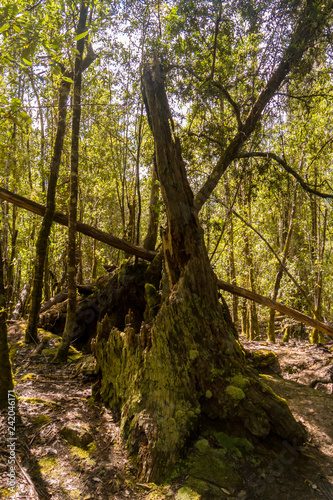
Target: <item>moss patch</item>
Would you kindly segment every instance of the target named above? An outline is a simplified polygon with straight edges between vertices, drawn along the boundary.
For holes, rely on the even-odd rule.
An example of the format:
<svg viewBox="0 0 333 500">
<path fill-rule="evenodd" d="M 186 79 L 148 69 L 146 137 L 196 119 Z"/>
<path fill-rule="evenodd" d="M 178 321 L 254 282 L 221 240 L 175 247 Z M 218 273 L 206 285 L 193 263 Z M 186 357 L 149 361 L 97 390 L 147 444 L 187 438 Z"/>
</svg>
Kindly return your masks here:
<svg viewBox="0 0 333 500">
<path fill-rule="evenodd" d="M 10 497 L 13 493 L 14 492 L 7 490 L 9 489 L 1 488 L 0 489 L 0 494 L 1 498 L 10 498 Z"/>
<path fill-rule="evenodd" d="M 51 422 L 51 420 L 49 416 L 47 415 L 41 414 L 43 415 L 40 415 L 33 420 L 33 423 L 40 426 L 44 425 Z"/>
<path fill-rule="evenodd" d="M 233 385 L 228 385 L 225 391 L 225 392 L 228 397 L 229 400 L 233 400 L 233 404 L 236 405 L 243 399 L 245 398 L 245 394 L 243 390 L 240 388 Z"/>
<path fill-rule="evenodd" d="M 228 435 L 222 432 L 214 432 L 212 433 L 207 433 L 207 437 L 212 438 L 210 439 L 215 440 L 222 449 L 228 450 L 236 453 L 237 456 L 241 456 L 254 452 L 254 446 L 248 440 L 244 438 L 234 437 Z"/>
<path fill-rule="evenodd" d="M 90 457 L 91 452 L 89 450 L 85 450 L 81 448 L 75 446 L 71 446 L 70 450 L 71 450 L 72 455 L 84 461 L 86 465 L 92 466 L 96 466 L 96 461 Z"/>
<path fill-rule="evenodd" d="M 183 487 L 179 489 L 176 495 L 175 500 L 199 500 L 201 499 L 201 495 L 200 495 L 188 487 Z"/>
<path fill-rule="evenodd" d="M 26 374 L 22 377 L 20 379 L 21 382 L 27 380 L 31 380 L 36 379 L 36 375 L 32 373 L 28 373 Z"/>
<path fill-rule="evenodd" d="M 20 400 L 30 404 L 42 404 L 49 407 L 53 408 L 56 403 L 54 402 L 47 401 L 40 398 L 33 398 L 21 397 Z"/>
<path fill-rule="evenodd" d="M 61 466 L 56 458 L 41 458 L 38 462 L 41 474 L 46 476 L 46 478 L 58 478 L 61 473 L 62 469 Z M 36 469 L 34 469 L 31 474 L 34 477 L 38 477 L 38 473 Z"/>
<path fill-rule="evenodd" d="M 23 342 L 21 341 L 19 341 L 13 344 L 9 345 L 9 357 L 11 362 L 14 362 L 16 357 L 16 354 L 19 349 L 23 344 Z"/>
<path fill-rule="evenodd" d="M 222 433 L 209 430 L 197 440 L 192 451 L 184 462 L 179 463 L 174 473 L 182 475 L 186 474 L 187 478 L 183 487 L 179 489 L 175 499 L 188 500 L 204 499 L 215 500 L 227 498 L 220 488 L 232 489 L 239 488 L 242 484 L 242 480 L 237 472 L 239 458 L 253 450 L 253 446 L 246 439 L 234 438 Z"/>
</svg>

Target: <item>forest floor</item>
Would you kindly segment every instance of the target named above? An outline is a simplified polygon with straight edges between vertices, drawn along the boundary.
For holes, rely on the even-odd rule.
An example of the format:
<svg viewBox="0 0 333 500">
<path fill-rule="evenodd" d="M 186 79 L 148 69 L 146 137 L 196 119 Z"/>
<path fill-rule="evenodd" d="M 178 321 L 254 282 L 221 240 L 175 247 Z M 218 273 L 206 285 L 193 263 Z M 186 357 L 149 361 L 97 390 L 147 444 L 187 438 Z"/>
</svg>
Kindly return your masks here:
<svg viewBox="0 0 333 500">
<path fill-rule="evenodd" d="M 32 346 L 23 344 L 24 322 L 9 327 L 9 341 L 16 384 L 15 391 L 18 397 L 16 408 L 16 483 L 15 492 L 9 491 L 7 474 L 9 458 L 7 412 L 1 411 L 0 431 L 2 436 L 0 447 L 0 498 L 24 499 L 85 500 L 160 500 L 164 499 L 187 500 L 282 500 L 333 499 L 333 400 L 332 395 L 333 345 L 313 346 L 304 341 L 288 343 L 243 342 L 248 351 L 275 352 L 280 360 L 272 356 L 262 375 L 277 394 L 287 399 L 296 419 L 301 420 L 308 430 L 308 442 L 300 449 L 295 445 L 273 438 L 268 441 L 251 443 L 244 437 L 236 438 L 228 435 L 226 430 L 207 422 L 185 458 L 180 461 L 171 477 L 161 485 L 141 483 L 137 478 L 135 467 L 129 461 L 119 439 L 119 429 L 113 419 L 111 411 L 91 398 L 91 386 L 94 379 L 94 368 L 90 357 L 71 350 L 71 358 L 66 365 L 56 365 L 49 363 L 60 338 L 40 330 L 41 346 L 36 352 Z"/>
</svg>

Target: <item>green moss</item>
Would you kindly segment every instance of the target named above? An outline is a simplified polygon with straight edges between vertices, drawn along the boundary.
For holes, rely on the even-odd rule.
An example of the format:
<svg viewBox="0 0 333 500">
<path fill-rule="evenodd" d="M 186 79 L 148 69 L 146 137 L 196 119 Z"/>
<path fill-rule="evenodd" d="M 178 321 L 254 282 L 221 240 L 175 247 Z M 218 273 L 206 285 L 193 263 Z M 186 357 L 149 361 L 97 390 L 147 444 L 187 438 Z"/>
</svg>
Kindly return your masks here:
<svg viewBox="0 0 333 500">
<path fill-rule="evenodd" d="M 227 449 L 223 448 L 212 448 L 209 444 L 208 440 L 204 438 L 200 438 L 196 443 L 195 447 L 195 451 L 190 454 L 184 465 L 184 473 L 188 474 L 189 478 L 184 486 L 188 486 L 191 488 L 195 484 L 195 491 L 199 494 L 203 493 L 207 494 L 211 488 L 211 479 L 214 478 L 214 482 L 219 488 L 226 487 L 237 487 L 240 483 L 240 479 L 236 472 L 234 463 L 227 455 Z"/>
<path fill-rule="evenodd" d="M 78 489 L 74 490 L 70 490 L 68 493 L 70 498 L 74 499 L 75 500 L 80 500 L 82 497 L 82 491 Z"/>
<path fill-rule="evenodd" d="M 53 348 L 47 349 L 43 349 L 42 354 L 42 355 L 47 356 L 54 356 L 57 350 L 57 346 L 56 346 Z"/>
<path fill-rule="evenodd" d="M 44 425 L 51 422 L 50 416 L 46 415 L 43 414 L 39 416 L 35 418 L 34 417 L 33 423 L 40 426 Z"/>
<path fill-rule="evenodd" d="M 3 498 L 9 498 L 13 493 L 13 492 L 9 490 L 4 488 L 0 488 L 0 497 Z"/>
<path fill-rule="evenodd" d="M 276 354 L 274 352 L 270 351 L 264 351 L 266 352 L 259 351 L 255 351 L 251 353 L 251 355 L 250 360 L 253 366 L 260 371 L 260 369 L 263 369 L 275 363 L 278 363 L 278 358 Z"/>
<path fill-rule="evenodd" d="M 96 443 L 94 442 L 90 443 L 89 443 L 87 447 L 89 455 L 90 454 L 91 454 L 95 452 L 96 450 Z"/>
<path fill-rule="evenodd" d="M 97 465 L 96 464 L 96 461 L 90 457 L 90 454 L 91 452 L 75 446 L 71 446 L 70 448 L 72 455 L 84 461 L 86 465 L 93 466 Z"/>
<path fill-rule="evenodd" d="M 55 458 L 42 458 L 38 460 L 38 464 L 40 469 L 41 474 L 46 476 L 48 478 L 54 477 L 52 478 L 58 477 L 61 472 L 61 467 L 57 459 Z M 35 468 L 32 472 L 32 476 L 34 477 L 38 477 L 38 472 Z"/>
<path fill-rule="evenodd" d="M 196 350 L 190 350 L 189 355 L 190 359 L 193 361 L 199 357 L 199 352 Z"/>
<path fill-rule="evenodd" d="M 223 380 L 225 379 L 225 370 L 215 368 L 211 370 L 211 374 L 212 380 L 218 379 Z"/>
<path fill-rule="evenodd" d="M 56 340 L 59 342 L 61 341 L 61 337 L 48 331 L 41 328 L 38 328 L 38 333 L 41 337 L 46 338 L 52 340 Z"/>
<path fill-rule="evenodd" d="M 16 355 L 16 354 L 19 349 L 23 344 L 23 342 L 19 341 L 13 344 L 9 345 L 9 357 L 11 362 L 15 361 Z"/>
<path fill-rule="evenodd" d="M 145 287 L 145 294 L 146 308 L 144 314 L 144 318 L 146 322 L 147 323 L 151 323 L 155 317 L 158 311 L 158 309 L 160 302 L 160 298 L 158 293 L 156 289 L 152 284 L 146 282 Z"/>
<path fill-rule="evenodd" d="M 248 388 L 250 384 L 249 378 L 243 377 L 240 373 L 236 375 L 230 380 L 232 386 L 234 386 L 244 390 Z"/>
<path fill-rule="evenodd" d="M 233 399 L 237 403 L 246 397 L 244 391 L 240 388 L 233 385 L 228 385 L 225 391 L 226 395 Z"/>
<path fill-rule="evenodd" d="M 201 495 L 200 495 L 193 490 L 189 487 L 186 486 L 179 489 L 176 495 L 175 500 L 199 500 L 201 499 Z"/>
<path fill-rule="evenodd" d="M 239 450 L 247 454 L 251 453 L 254 449 L 254 447 L 248 440 L 244 438 L 234 437 L 228 435 L 222 432 L 215 432 L 210 435 L 215 439 L 216 439 L 219 446 L 228 450 L 234 451 Z"/>
<path fill-rule="evenodd" d="M 205 394 L 206 398 L 209 399 L 212 397 L 212 392 L 209 390 L 207 390 Z"/>
<path fill-rule="evenodd" d="M 207 450 L 208 447 L 209 449 L 209 444 L 208 440 L 204 438 L 200 438 L 195 444 L 195 448 L 201 452 L 203 452 Z"/>
<path fill-rule="evenodd" d="M 20 381 L 29 380 L 36 379 L 36 375 L 32 373 L 29 373 L 25 374 L 22 378 L 21 376 Z"/>
<path fill-rule="evenodd" d="M 44 400 L 40 398 L 33 398 L 21 397 L 20 400 L 26 402 L 30 404 L 43 404 L 52 408 L 53 408 L 56 403 Z"/>
</svg>

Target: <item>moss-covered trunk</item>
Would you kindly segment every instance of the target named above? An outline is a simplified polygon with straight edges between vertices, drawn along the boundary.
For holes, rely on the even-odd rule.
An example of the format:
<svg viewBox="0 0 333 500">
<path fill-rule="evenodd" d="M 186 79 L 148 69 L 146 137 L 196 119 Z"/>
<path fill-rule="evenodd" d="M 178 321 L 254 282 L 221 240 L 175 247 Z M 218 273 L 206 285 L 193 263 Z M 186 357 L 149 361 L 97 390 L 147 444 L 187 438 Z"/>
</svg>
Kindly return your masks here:
<svg viewBox="0 0 333 500">
<path fill-rule="evenodd" d="M 143 83 L 146 105 L 155 141 L 157 171 L 169 223 L 163 236 L 164 256 L 171 291 L 157 311 L 159 296 L 152 286 L 146 284 L 146 314 L 140 329 L 136 331 L 128 321 L 123 333 L 112 327 L 107 317 L 99 326 L 97 338 L 93 346 L 101 373 L 100 390 L 101 396 L 120 417 L 122 434 L 132 454 L 138 457 L 142 476 L 147 479 L 155 479 L 170 469 L 183 451 L 187 441 L 195 433 L 202 416 L 241 423 L 252 435 L 264 437 L 272 431 L 286 438 L 301 440 L 304 436 L 302 427 L 294 420 L 286 402 L 278 398 L 245 364 L 244 353 L 235 338 L 235 331 L 228 311 L 218 300 L 216 278 L 210 266 L 197 213 L 194 207 L 193 196 L 186 176 L 179 140 L 175 137 L 160 67 L 158 60 L 152 69 L 145 68 Z"/>
</svg>

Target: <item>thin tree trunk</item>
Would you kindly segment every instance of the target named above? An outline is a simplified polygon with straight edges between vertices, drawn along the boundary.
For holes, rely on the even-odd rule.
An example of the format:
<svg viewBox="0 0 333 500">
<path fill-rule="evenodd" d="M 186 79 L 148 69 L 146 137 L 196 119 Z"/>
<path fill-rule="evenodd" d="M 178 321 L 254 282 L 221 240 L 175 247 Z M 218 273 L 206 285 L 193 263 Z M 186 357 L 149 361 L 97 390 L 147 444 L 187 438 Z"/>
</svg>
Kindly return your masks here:
<svg viewBox="0 0 333 500">
<path fill-rule="evenodd" d="M 233 216 L 231 212 L 230 212 L 228 228 L 229 252 L 229 278 L 231 283 L 235 285 L 237 284 L 236 275 L 236 271 L 234 251 L 234 229 Z M 232 297 L 232 309 L 231 313 L 232 317 L 236 330 L 238 329 L 238 298 L 235 294 Z M 232 202 L 230 194 L 230 189 L 228 179 L 226 175 L 224 184 L 225 188 L 227 205 L 230 207 L 232 206 Z"/>
<path fill-rule="evenodd" d="M 296 187 L 295 185 L 294 197 L 289 223 L 288 231 L 286 236 L 285 243 L 283 249 L 281 260 L 275 280 L 272 296 L 272 300 L 276 301 L 280 287 L 284 269 L 286 262 L 288 254 L 291 241 L 292 232 L 294 219 L 296 210 Z M 269 342 L 275 342 L 275 310 L 271 308 L 269 319 L 267 334 Z"/>
<path fill-rule="evenodd" d="M 6 321 L 7 317 L 6 308 L 6 298 L 3 277 L 3 263 L 1 243 L 1 238 L 0 241 L 0 409 L 8 406 L 8 391 L 13 390 L 13 383 L 10 359 L 9 358 L 9 354 L 7 334 L 7 326 Z"/>
<path fill-rule="evenodd" d="M 41 227 L 37 238 L 33 280 L 32 287 L 31 300 L 27 327 L 24 340 L 28 343 L 38 342 L 38 338 L 37 331 L 40 306 L 42 298 L 44 267 L 48 240 L 55 212 L 55 200 L 56 188 L 63 147 L 64 138 L 66 129 L 67 101 L 70 89 L 70 82 L 62 80 L 60 85 L 59 92 L 58 117 L 57 130 L 54 145 L 47 190 L 47 197 L 46 208 Z"/>
<path fill-rule="evenodd" d="M 138 212 L 136 226 L 136 238 L 135 243 L 139 246 L 140 240 L 140 227 L 141 217 L 142 205 L 141 201 L 140 180 L 140 156 L 142 141 L 142 132 L 143 110 L 143 102 L 140 108 L 140 113 L 138 129 L 138 143 L 137 147 L 136 166 L 136 191 L 138 198 Z"/>
<path fill-rule="evenodd" d="M 54 145 L 47 190 L 46 208 L 43 217 L 43 221 L 37 239 L 35 256 L 34 271 L 28 321 L 27 327 L 24 340 L 27 343 L 38 342 L 38 336 L 37 332 L 39 311 L 42 298 L 44 268 L 45 262 L 45 254 L 48 240 L 55 212 L 55 199 L 56 189 L 61 159 L 66 128 L 67 102 L 70 89 L 70 83 L 62 78 L 59 90 L 58 107 L 58 115 L 57 128 Z M 88 46 L 87 54 L 82 64 L 82 71 L 87 68 L 94 61 L 96 57 L 91 46 Z M 70 76 L 70 72 L 66 72 L 66 77 Z"/>
<path fill-rule="evenodd" d="M 74 89 L 72 128 L 71 157 L 70 188 L 69 215 L 68 238 L 68 268 L 67 272 L 68 282 L 68 299 L 66 321 L 61 343 L 53 360 L 55 362 L 63 362 L 67 361 L 68 352 L 73 336 L 76 323 L 76 237 L 77 215 L 78 183 L 79 151 L 79 137 L 81 113 L 81 93 L 82 71 L 82 59 L 84 48 L 84 38 L 77 40 L 77 50 L 75 58 Z M 77 32 L 78 36 L 85 32 L 88 8 L 88 4 L 83 0 L 80 7 L 80 14 Z"/>
<path fill-rule="evenodd" d="M 323 221 L 323 232 L 321 246 L 318 241 L 319 250 L 318 255 L 318 267 L 315 284 L 314 297 L 315 318 L 321 321 L 322 317 L 322 298 L 323 276 L 323 260 L 326 242 L 327 218 L 328 210 L 326 207 L 325 209 Z M 310 341 L 315 344 L 316 343 L 323 342 L 324 338 L 320 331 L 316 328 L 310 333 Z"/>
</svg>

